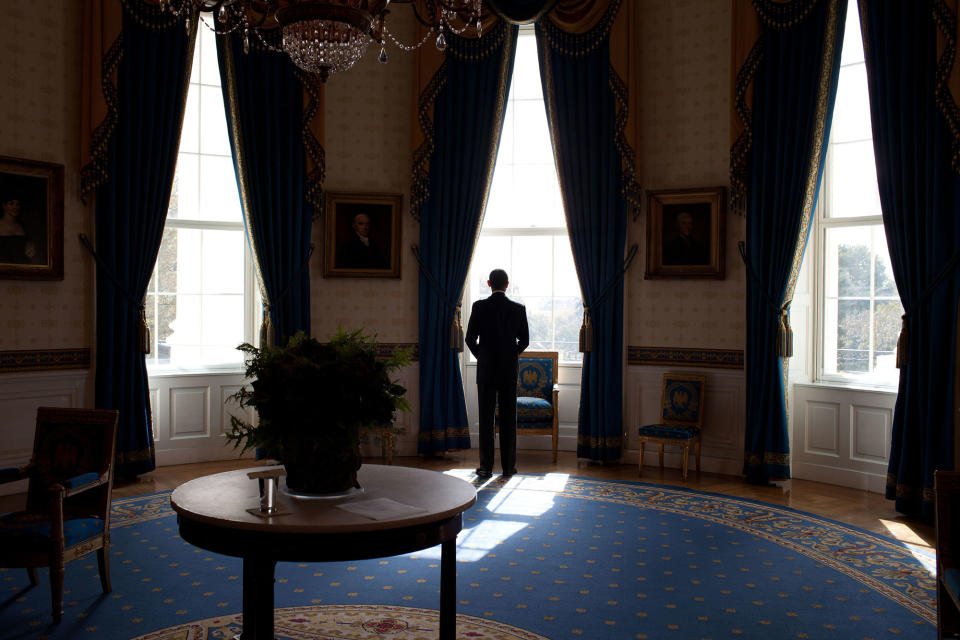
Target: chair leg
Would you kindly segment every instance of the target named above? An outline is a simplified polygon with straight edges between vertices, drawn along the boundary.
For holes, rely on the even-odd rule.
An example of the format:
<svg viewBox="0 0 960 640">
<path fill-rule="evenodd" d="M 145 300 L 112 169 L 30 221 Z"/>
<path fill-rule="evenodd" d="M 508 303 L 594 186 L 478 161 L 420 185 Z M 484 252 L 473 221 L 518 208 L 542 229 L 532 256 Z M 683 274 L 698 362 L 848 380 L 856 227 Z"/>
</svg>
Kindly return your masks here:
<svg viewBox="0 0 960 640">
<path fill-rule="evenodd" d="M 688 470 L 689 444 L 690 443 L 685 442 L 681 447 L 682 461 L 682 480 L 686 482 Z"/>
<path fill-rule="evenodd" d="M 109 570 L 109 544 L 105 544 L 102 548 L 97 551 L 98 567 L 101 585 L 102 587 L 103 593 L 110 593 L 112 589 Z"/>
<path fill-rule="evenodd" d="M 27 570 L 28 576 L 31 586 L 36 586 L 38 583 L 38 575 L 36 567 L 28 567 Z"/>
<path fill-rule="evenodd" d="M 553 458 L 553 463 L 556 464 L 558 459 L 558 431 L 556 427 L 555 427 L 552 434 Z"/>
<path fill-rule="evenodd" d="M 694 444 L 695 460 L 697 473 L 699 474 L 701 469 L 700 461 L 701 457 L 701 444 L 699 440 Z"/>
<path fill-rule="evenodd" d="M 52 606 L 52 616 L 55 623 L 60 623 L 62 618 L 63 608 L 62 610 L 63 598 L 64 566 L 58 566 L 55 565 L 50 567 L 49 575 L 50 583 Z"/>
<path fill-rule="evenodd" d="M 644 442 L 640 440 L 639 445 L 638 470 L 638 477 L 642 476 L 643 463 L 644 449 Z"/>
<path fill-rule="evenodd" d="M 664 468 L 664 446 L 662 443 L 658 443 L 658 460 L 661 474 Z"/>
</svg>

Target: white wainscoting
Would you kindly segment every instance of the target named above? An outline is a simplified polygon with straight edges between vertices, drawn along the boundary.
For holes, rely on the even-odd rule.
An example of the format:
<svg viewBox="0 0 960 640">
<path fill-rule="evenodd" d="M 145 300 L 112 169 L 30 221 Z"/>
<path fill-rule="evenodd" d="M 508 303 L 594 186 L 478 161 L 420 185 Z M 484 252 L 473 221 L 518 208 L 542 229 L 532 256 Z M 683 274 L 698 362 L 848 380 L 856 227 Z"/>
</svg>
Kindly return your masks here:
<svg viewBox="0 0 960 640">
<path fill-rule="evenodd" d="M 64 370 L 66 371 L 9 373 L 0 375 L 0 415 L 4 416 L 0 422 L 0 467 L 16 467 L 27 463 L 31 457 L 36 421 L 37 408 L 42 406 L 63 407 L 83 407 L 86 387 L 90 373 L 88 370 Z M 0 496 L 26 491 L 26 481 L 0 485 Z"/>
<path fill-rule="evenodd" d="M 792 403 L 792 474 L 794 478 L 812 480 L 880 493 L 885 491 L 886 476 L 896 392 L 831 387 L 811 384 L 794 384 Z"/>
<path fill-rule="evenodd" d="M 244 374 L 237 372 L 214 374 L 206 373 L 155 374 L 150 376 L 149 383 L 157 466 L 162 466 L 239 458 L 240 451 L 227 442 L 224 435 L 229 428 L 231 413 L 250 421 L 253 417 L 253 411 L 239 408 L 230 398 L 245 382 Z M 252 457 L 251 451 L 243 457 Z"/>
<path fill-rule="evenodd" d="M 701 454 L 701 470 L 739 476 L 743 470 L 745 416 L 744 412 L 745 384 L 744 371 L 739 369 L 630 365 L 627 370 L 625 395 L 624 432 L 625 447 L 622 462 L 637 464 L 639 449 L 636 432 L 640 425 L 658 423 L 660 410 L 662 375 L 667 372 L 688 372 L 704 375 L 706 379 Z M 644 473 L 655 472 L 658 467 L 657 446 L 646 446 L 644 453 Z M 680 447 L 664 446 L 665 467 L 681 468 Z M 692 451 L 688 468 L 695 469 Z"/>
</svg>

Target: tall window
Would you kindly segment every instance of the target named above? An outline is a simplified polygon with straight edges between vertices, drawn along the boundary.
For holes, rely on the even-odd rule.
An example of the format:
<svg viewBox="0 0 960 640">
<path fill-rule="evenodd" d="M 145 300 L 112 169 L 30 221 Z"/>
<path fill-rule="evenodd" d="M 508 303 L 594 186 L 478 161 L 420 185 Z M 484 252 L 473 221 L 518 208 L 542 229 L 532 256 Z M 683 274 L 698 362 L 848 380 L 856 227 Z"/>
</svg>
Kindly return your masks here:
<svg viewBox="0 0 960 640">
<path fill-rule="evenodd" d="M 564 361 L 581 361 L 582 357 L 578 350 L 578 333 L 582 316 L 582 302 L 568 237 L 545 111 L 534 33 L 520 31 L 514 70 L 494 176 L 483 222 L 468 280 L 468 294 L 470 303 L 491 294 L 486 279 L 493 268 L 504 268 L 510 276 L 510 297 L 526 305 L 532 350 L 557 350 Z"/>
<path fill-rule="evenodd" d="M 251 338 L 253 323 L 253 279 L 250 255 L 244 233 L 241 208 L 234 174 L 221 89 L 214 33 L 200 28 L 197 38 L 175 176 L 162 243 L 146 297 L 147 314 L 152 342 L 148 363 L 153 371 L 161 369 L 201 369 L 241 365 L 243 356 L 235 347 Z"/>
<path fill-rule="evenodd" d="M 852 2 L 848 10 L 838 90 L 816 223 L 814 241 L 819 266 L 820 314 L 820 370 L 822 379 L 857 381 L 883 385 L 896 385 L 895 353 L 902 309 L 894 280 L 882 222 L 872 138 L 866 70 L 856 3 Z"/>
</svg>

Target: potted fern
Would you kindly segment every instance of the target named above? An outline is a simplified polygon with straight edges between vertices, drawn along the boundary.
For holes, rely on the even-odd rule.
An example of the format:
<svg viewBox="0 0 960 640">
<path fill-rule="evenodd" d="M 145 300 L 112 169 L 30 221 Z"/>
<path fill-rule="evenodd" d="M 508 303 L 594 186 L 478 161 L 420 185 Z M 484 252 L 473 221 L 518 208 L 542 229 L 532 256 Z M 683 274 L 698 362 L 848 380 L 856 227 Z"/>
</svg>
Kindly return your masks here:
<svg viewBox="0 0 960 640">
<path fill-rule="evenodd" d="M 234 416 L 226 439 L 245 452 L 254 447 L 285 465 L 287 488 L 293 493 L 317 495 L 342 492 L 358 486 L 357 472 L 362 463 L 359 450 L 361 431 L 380 429 L 392 423 L 396 410 L 410 411 L 405 388 L 391 379 L 391 374 L 411 361 L 409 351 L 395 350 L 389 358 L 378 357 L 376 341 L 359 330 L 348 332 L 339 329 L 326 344 L 299 332 L 284 347 L 241 345 L 237 348 L 245 353 L 246 376 L 253 381 L 233 396 L 242 407 L 253 407 L 257 412 L 259 421 L 249 422 Z"/>
</svg>

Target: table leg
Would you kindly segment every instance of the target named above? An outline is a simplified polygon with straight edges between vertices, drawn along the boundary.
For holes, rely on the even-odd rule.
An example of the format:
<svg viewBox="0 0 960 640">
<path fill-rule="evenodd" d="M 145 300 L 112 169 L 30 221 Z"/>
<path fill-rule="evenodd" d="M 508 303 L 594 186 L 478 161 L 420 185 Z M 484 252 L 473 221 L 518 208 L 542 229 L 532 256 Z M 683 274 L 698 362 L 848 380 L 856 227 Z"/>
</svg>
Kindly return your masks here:
<svg viewBox="0 0 960 640">
<path fill-rule="evenodd" d="M 276 561 L 259 557 L 245 557 L 243 561 L 243 623 L 241 636 L 236 636 L 234 640 L 274 640 L 274 574 Z"/>
<path fill-rule="evenodd" d="M 454 640 L 456 633 L 456 625 L 455 621 L 456 611 L 456 538 L 441 543 L 441 591 L 439 636 L 440 640 Z"/>
</svg>

